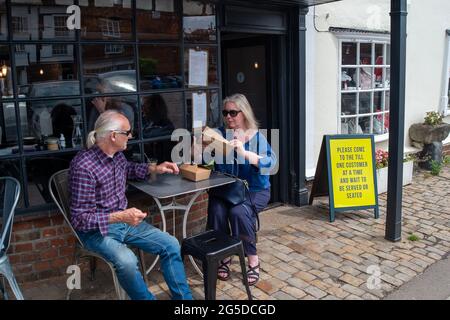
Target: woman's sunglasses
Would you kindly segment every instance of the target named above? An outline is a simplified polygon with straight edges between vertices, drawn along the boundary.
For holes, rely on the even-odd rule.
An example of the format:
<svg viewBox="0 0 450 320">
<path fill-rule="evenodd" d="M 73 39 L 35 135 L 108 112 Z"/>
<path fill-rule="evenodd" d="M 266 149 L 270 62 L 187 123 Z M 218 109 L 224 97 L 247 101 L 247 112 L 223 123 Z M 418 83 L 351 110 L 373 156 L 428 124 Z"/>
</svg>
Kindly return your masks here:
<svg viewBox="0 0 450 320">
<path fill-rule="evenodd" d="M 240 110 L 223 110 L 222 113 L 223 117 L 227 117 L 228 114 L 232 117 L 234 118 L 235 117 L 242 111 Z"/>
</svg>

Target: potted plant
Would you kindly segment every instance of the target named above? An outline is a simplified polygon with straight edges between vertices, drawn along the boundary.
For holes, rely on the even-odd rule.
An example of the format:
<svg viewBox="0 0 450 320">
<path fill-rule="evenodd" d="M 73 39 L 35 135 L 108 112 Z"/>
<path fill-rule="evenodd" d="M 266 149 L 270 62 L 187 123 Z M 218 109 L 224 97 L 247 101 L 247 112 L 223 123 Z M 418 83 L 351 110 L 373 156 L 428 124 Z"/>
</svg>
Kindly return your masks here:
<svg viewBox="0 0 450 320">
<path fill-rule="evenodd" d="M 450 132 L 450 124 L 443 122 L 443 115 L 434 111 L 427 112 L 423 123 L 417 123 L 412 125 L 409 130 L 409 135 L 414 145 L 422 149 L 420 156 L 419 166 L 430 171 L 434 160 L 434 162 L 442 163 L 442 141 L 446 139 Z"/>
<path fill-rule="evenodd" d="M 378 195 L 382 193 L 387 192 L 388 174 L 388 170 L 389 152 L 381 149 L 377 149 L 375 154 L 376 160 L 376 167 Z M 402 185 L 404 186 L 409 184 L 412 182 L 413 172 L 413 167 L 415 156 L 411 154 L 409 154 L 404 157 L 403 162 L 403 178 Z"/>
</svg>

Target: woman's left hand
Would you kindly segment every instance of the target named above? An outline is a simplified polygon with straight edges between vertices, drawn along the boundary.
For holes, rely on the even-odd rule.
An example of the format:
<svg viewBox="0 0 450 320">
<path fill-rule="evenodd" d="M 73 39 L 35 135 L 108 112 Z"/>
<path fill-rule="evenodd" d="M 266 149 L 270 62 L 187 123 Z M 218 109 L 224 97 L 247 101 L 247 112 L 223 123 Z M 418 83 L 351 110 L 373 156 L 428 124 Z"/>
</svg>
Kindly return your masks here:
<svg viewBox="0 0 450 320">
<path fill-rule="evenodd" d="M 243 142 L 237 139 L 234 139 L 230 141 L 230 143 L 236 151 L 238 155 L 245 156 L 246 150 L 245 150 Z"/>
</svg>

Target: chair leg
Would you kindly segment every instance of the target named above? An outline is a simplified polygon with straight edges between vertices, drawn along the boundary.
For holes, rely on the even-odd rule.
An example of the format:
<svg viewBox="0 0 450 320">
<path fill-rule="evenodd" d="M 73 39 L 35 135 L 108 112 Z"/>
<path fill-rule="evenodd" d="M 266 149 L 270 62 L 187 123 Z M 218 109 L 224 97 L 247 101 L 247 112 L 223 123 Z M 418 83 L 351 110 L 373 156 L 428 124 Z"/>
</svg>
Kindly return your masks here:
<svg viewBox="0 0 450 320">
<path fill-rule="evenodd" d="M 205 300 L 216 300 L 216 291 L 217 277 L 217 273 L 218 263 L 204 260 L 205 261 L 202 261 L 204 287 L 205 293 Z"/>
<path fill-rule="evenodd" d="M 148 288 L 148 285 L 149 287 L 146 271 L 146 265 L 145 260 L 144 251 L 140 249 L 138 249 L 139 255 L 139 261 L 142 274 L 145 282 Z"/>
<path fill-rule="evenodd" d="M 249 285 L 248 280 L 247 272 L 245 262 L 245 258 L 242 245 L 239 251 L 239 257 L 242 273 L 243 277 L 243 281 L 245 286 L 248 297 L 248 300 L 252 300 L 252 297 Z"/>
<path fill-rule="evenodd" d="M 12 271 L 11 265 L 10 265 L 8 260 L 7 260 L 3 262 L 3 264 L 2 268 L 4 272 L 4 276 L 8 282 L 17 300 L 24 300 L 24 298 L 21 292 L 17 282 Z M 6 293 L 6 287 L 4 292 Z"/>
<path fill-rule="evenodd" d="M 92 256 L 90 258 L 90 265 L 91 277 L 91 281 L 94 281 L 95 279 L 95 274 L 97 266 L 97 262 L 96 257 Z"/>
</svg>

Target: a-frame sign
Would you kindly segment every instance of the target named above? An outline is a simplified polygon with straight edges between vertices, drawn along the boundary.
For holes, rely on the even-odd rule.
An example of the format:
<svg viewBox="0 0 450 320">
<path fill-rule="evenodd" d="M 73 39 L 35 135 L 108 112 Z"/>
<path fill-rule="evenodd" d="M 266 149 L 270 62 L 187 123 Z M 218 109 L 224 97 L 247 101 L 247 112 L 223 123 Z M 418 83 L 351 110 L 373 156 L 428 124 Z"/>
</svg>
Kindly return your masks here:
<svg viewBox="0 0 450 320">
<path fill-rule="evenodd" d="M 374 135 L 325 135 L 323 139 L 309 202 L 310 206 L 313 202 L 314 197 L 321 196 L 329 196 L 330 218 L 330 222 L 335 221 L 335 212 L 366 209 L 374 209 L 375 218 L 379 217 L 375 158 Z"/>
</svg>

